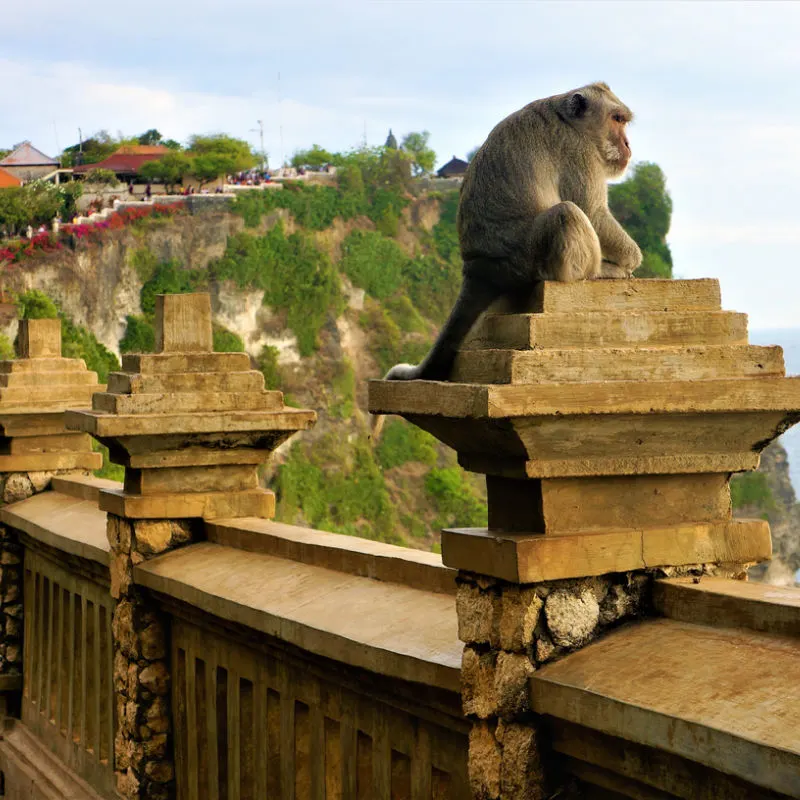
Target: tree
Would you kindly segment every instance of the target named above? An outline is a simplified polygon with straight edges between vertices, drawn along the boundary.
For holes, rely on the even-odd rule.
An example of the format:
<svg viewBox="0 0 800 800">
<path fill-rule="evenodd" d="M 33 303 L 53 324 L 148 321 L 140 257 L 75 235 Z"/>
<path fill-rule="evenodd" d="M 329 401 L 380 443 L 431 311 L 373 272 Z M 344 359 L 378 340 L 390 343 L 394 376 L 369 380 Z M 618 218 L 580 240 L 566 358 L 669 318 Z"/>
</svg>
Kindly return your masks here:
<svg viewBox="0 0 800 800">
<path fill-rule="evenodd" d="M 138 145 L 149 146 L 158 145 L 162 143 L 163 138 L 161 133 L 156 129 L 150 129 L 136 137 Z"/>
<path fill-rule="evenodd" d="M 629 177 L 621 183 L 609 186 L 609 207 L 616 218 L 643 251 L 643 264 L 635 273 L 637 277 L 672 277 L 672 257 L 666 238 L 670 228 L 672 209 L 672 200 L 666 188 L 666 178 L 658 165 L 642 161 L 634 167 Z"/>
<path fill-rule="evenodd" d="M 120 142 L 109 134 L 107 130 L 100 130 L 82 142 L 66 148 L 62 153 L 61 164 L 66 167 L 81 164 L 87 164 L 96 163 L 108 157 L 119 147 Z"/>
<path fill-rule="evenodd" d="M 247 142 L 224 134 L 214 134 L 212 135 L 194 135 L 189 139 L 188 148 L 193 158 L 193 163 L 191 172 L 198 180 L 201 186 L 223 175 L 236 173 L 251 168 L 258 160 Z"/>
<path fill-rule="evenodd" d="M 120 182 L 116 174 L 112 170 L 101 168 L 96 168 L 91 170 L 86 174 L 85 181 L 88 184 L 115 186 Z"/>
<path fill-rule="evenodd" d="M 432 171 L 434 167 L 436 159 L 436 154 L 428 145 L 430 134 L 427 130 L 420 132 L 410 132 L 402 139 L 401 148 L 411 155 L 411 163 L 414 175 L 419 176 Z"/>
<path fill-rule="evenodd" d="M 193 160 L 183 152 L 171 152 L 159 159 L 147 162 L 139 168 L 139 175 L 148 181 L 154 183 L 163 183 L 170 194 L 175 185 L 181 183 L 186 175 L 190 174 L 194 169 Z"/>
<path fill-rule="evenodd" d="M 307 150 L 296 151 L 291 160 L 291 165 L 296 168 L 307 165 L 313 167 L 320 167 L 326 164 L 331 164 L 334 158 L 333 154 L 319 146 L 318 144 L 313 144 L 311 148 Z"/>
</svg>

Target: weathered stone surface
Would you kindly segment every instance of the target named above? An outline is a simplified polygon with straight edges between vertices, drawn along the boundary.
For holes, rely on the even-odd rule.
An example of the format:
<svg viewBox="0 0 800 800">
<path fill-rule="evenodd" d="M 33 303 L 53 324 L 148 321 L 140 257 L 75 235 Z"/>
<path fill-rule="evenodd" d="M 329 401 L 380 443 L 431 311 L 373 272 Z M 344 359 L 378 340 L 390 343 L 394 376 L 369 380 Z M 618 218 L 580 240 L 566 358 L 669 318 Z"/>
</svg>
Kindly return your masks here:
<svg viewBox="0 0 800 800">
<path fill-rule="evenodd" d="M 468 772 L 471 791 L 475 800 L 495 800 L 500 797 L 500 783 L 502 764 L 502 751 L 494 736 L 493 727 L 489 723 L 482 721 L 473 725 L 469 737 Z"/>
<path fill-rule="evenodd" d="M 138 638 L 136 634 L 134 623 L 134 605 L 130 600 L 122 599 L 116 605 L 112 619 L 112 634 L 116 643 L 127 658 L 134 659 L 139 659 Z"/>
<path fill-rule="evenodd" d="M 497 655 L 494 673 L 495 692 L 497 707 L 497 714 L 504 718 L 512 718 L 521 714 L 529 709 L 529 703 L 527 687 L 528 678 L 535 672 L 529 658 L 526 655 L 501 651 Z"/>
<path fill-rule="evenodd" d="M 538 622 L 543 602 L 536 593 L 535 587 L 522 588 L 510 586 L 504 589 L 497 605 L 499 610 L 497 623 L 495 627 L 497 632 L 497 640 L 496 644 L 500 649 L 508 651 L 521 651 L 533 644 L 534 630 Z"/>
<path fill-rule="evenodd" d="M 122 552 L 117 553 L 112 553 L 109 564 L 110 578 L 110 593 L 113 598 L 118 599 L 123 596 L 129 591 L 132 581 L 132 564 L 130 556 Z"/>
<path fill-rule="evenodd" d="M 626 592 L 623 586 L 617 584 L 612 586 L 600 606 L 600 610 L 599 621 L 601 625 L 606 625 L 611 624 L 634 612 L 636 608 L 636 596 Z"/>
<path fill-rule="evenodd" d="M 154 694 L 159 696 L 163 696 L 167 694 L 169 690 L 170 676 L 165 664 L 159 661 L 149 665 L 142 670 L 139 675 L 139 679 L 143 687 Z"/>
<path fill-rule="evenodd" d="M 188 294 L 157 295 L 155 312 L 156 316 L 156 352 L 160 353 L 209 352 L 213 350 L 210 294 L 206 293 L 192 293 Z"/>
<path fill-rule="evenodd" d="M 132 525 L 129 521 L 114 515 L 107 515 L 107 535 L 110 547 L 115 551 L 129 553 L 131 550 Z"/>
<path fill-rule="evenodd" d="M 165 658 L 166 654 L 166 638 L 163 626 L 160 621 L 153 621 L 143 629 L 140 635 L 141 653 L 143 658 L 151 661 Z"/>
<path fill-rule="evenodd" d="M 32 482 L 26 474 L 19 473 L 15 473 L 8 476 L 4 485 L 2 498 L 4 503 L 14 503 L 26 499 L 34 494 L 34 488 Z"/>
<path fill-rule="evenodd" d="M 35 493 L 43 491 L 49 487 L 52 477 L 52 473 L 41 471 L 33 471 L 28 473 L 28 477 L 31 482 Z"/>
<path fill-rule="evenodd" d="M 496 713 L 498 703 L 495 674 L 495 666 L 497 658 L 497 653 L 491 651 L 481 652 L 471 646 L 466 646 L 463 651 L 462 662 L 462 706 L 465 714 L 485 719 Z"/>
<path fill-rule="evenodd" d="M 170 548 L 172 544 L 175 524 L 169 520 L 149 520 L 145 521 L 138 521 L 135 525 L 135 547 L 137 551 L 145 555 L 155 555 L 161 553 Z"/>
<path fill-rule="evenodd" d="M 165 761 L 149 761 L 145 767 L 145 774 L 149 778 L 157 783 L 166 783 L 174 778 L 174 768 L 171 762 Z"/>
<path fill-rule="evenodd" d="M 589 640 L 599 621 L 600 609 L 596 599 L 590 588 L 585 587 L 576 592 L 562 589 L 551 593 L 545 603 L 545 613 L 547 624 L 554 642 L 562 647 L 577 647 Z"/>
<path fill-rule="evenodd" d="M 459 630 L 459 638 L 466 643 L 488 644 L 491 634 L 493 615 L 493 600 L 491 595 L 472 583 L 462 582 L 458 585 L 456 600 L 456 606 Z"/>
<path fill-rule="evenodd" d="M 501 797 L 505 800 L 545 800 L 550 794 L 546 791 L 544 769 L 540 751 L 538 731 L 531 723 L 525 724 L 512 723 L 508 724 L 500 723 L 498 729 L 502 724 Z"/>
<path fill-rule="evenodd" d="M 146 712 L 146 718 L 147 726 L 155 733 L 164 733 L 168 732 L 170 727 L 169 716 L 169 708 L 166 699 L 162 697 L 155 697 Z"/>
<path fill-rule="evenodd" d="M 18 354 L 21 359 L 48 358 L 61 358 L 61 347 L 62 325 L 60 319 L 20 319 L 19 323 L 18 336 Z"/>
</svg>

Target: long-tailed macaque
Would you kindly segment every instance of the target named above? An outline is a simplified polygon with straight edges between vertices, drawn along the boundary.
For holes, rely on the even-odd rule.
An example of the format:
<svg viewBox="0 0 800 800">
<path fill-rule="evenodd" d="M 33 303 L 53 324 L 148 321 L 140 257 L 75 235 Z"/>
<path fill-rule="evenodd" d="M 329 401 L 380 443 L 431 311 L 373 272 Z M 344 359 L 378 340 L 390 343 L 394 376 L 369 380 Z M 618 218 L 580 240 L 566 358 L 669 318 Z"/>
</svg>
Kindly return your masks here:
<svg viewBox="0 0 800 800">
<path fill-rule="evenodd" d="M 478 318 L 498 297 L 526 298 L 538 281 L 549 280 L 570 282 L 587 279 L 628 277 L 641 263 L 641 250 L 609 212 L 607 197 L 607 180 L 622 176 L 632 156 L 625 128 L 634 115 L 603 83 L 595 83 L 576 90 L 532 102 L 496 125 L 469 165 L 461 189 L 457 223 L 463 266 L 463 281 L 459 297 L 432 350 L 419 366 L 395 365 L 385 379 L 404 380 L 415 379 L 448 380 L 458 348 Z"/>
</svg>

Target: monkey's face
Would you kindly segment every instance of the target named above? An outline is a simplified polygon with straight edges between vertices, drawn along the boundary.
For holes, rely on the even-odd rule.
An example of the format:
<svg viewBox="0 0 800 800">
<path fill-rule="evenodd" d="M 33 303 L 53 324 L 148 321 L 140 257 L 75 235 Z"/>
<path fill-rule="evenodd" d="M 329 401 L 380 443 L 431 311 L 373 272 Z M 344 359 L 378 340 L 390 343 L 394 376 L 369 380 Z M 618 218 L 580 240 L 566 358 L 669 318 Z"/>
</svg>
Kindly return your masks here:
<svg viewBox="0 0 800 800">
<path fill-rule="evenodd" d="M 602 154 L 606 165 L 608 177 L 613 178 L 620 177 L 625 171 L 632 157 L 632 153 L 626 131 L 626 127 L 630 119 L 630 113 L 625 109 L 612 109 L 609 114 L 606 126 L 607 132 L 603 143 Z"/>
</svg>

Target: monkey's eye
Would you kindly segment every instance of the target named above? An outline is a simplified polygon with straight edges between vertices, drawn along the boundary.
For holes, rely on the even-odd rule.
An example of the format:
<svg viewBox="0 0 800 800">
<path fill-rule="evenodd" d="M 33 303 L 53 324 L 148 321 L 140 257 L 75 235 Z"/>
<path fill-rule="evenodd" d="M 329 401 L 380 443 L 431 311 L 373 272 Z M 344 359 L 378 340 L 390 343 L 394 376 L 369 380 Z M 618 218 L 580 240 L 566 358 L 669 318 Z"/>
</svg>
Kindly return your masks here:
<svg viewBox="0 0 800 800">
<path fill-rule="evenodd" d="M 618 113 L 613 113 L 612 118 L 615 122 L 624 124 L 626 121 L 623 115 Z"/>
</svg>

